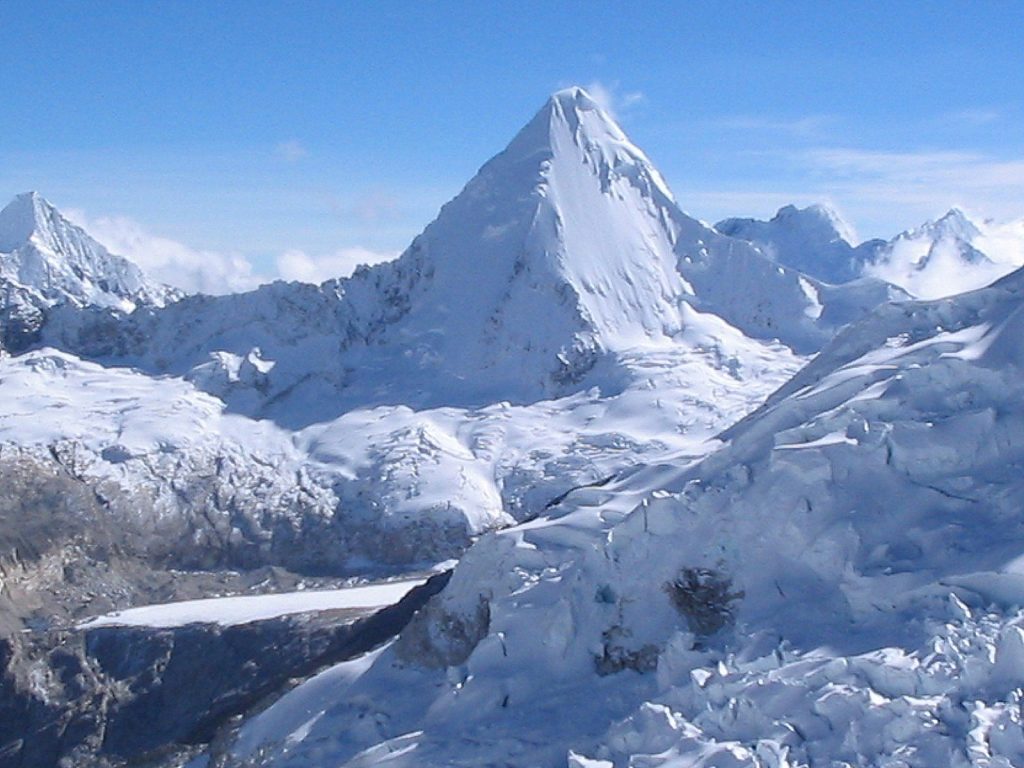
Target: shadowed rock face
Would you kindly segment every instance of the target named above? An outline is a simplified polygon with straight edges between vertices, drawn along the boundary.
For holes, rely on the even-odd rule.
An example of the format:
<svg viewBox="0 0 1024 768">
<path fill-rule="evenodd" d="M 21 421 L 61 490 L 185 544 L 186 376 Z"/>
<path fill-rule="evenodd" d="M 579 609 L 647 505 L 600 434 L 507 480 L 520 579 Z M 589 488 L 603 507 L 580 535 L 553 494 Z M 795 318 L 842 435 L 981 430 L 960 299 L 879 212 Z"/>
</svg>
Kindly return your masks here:
<svg viewBox="0 0 1024 768">
<path fill-rule="evenodd" d="M 280 521 L 268 529 L 252 529 L 242 502 L 230 502 L 226 511 L 214 508 L 222 492 L 211 472 L 197 470 L 181 491 L 191 499 L 180 514 L 164 514 L 150 488 L 128 488 L 87 474 L 88 459 L 74 442 L 51 444 L 48 455 L 0 446 L 0 634 L 18 628 L 18 622 L 35 614 L 53 625 L 142 602 L 160 602 L 194 596 L 176 590 L 171 571 L 254 570 L 274 566 L 300 573 L 338 576 L 348 552 L 343 531 L 329 519 L 305 509 L 300 498 L 290 509 L 296 520 Z"/>
<path fill-rule="evenodd" d="M 290 679 L 308 677 L 322 668 L 366 652 L 396 635 L 422 606 L 448 582 L 449 573 L 443 573 L 416 588 L 396 604 L 369 615 L 364 611 L 335 611 L 280 618 L 229 627 L 199 623 L 178 628 L 102 627 L 89 630 L 23 634 L 0 640 L 0 768 L 117 765 L 144 760 L 155 764 L 181 750 L 209 743 L 223 725 L 284 688 Z"/>
<path fill-rule="evenodd" d="M 38 571 L 37 593 L 50 586 L 76 591 L 61 569 L 69 567 L 80 572 L 85 561 L 106 565 L 131 560 L 154 570 L 251 570 L 272 566 L 311 576 L 334 577 L 357 575 L 349 562 L 355 555 L 376 560 L 383 570 L 407 570 L 410 563 L 437 562 L 459 556 L 471 541 L 465 522 L 425 519 L 392 532 L 354 519 L 329 489 L 297 477 L 291 465 L 248 460 L 247 455 L 215 450 L 185 459 L 172 454 L 146 455 L 133 464 L 143 468 L 143 481 L 116 480 L 90 470 L 97 464 L 119 463 L 116 446 L 98 452 L 74 438 L 28 448 L 0 444 L 0 630 L 3 626 L 4 594 L 14 587 L 11 571 Z M 101 587 L 88 597 L 102 603 L 86 615 L 134 604 L 101 605 L 110 590 Z M 155 602 L 176 599 L 174 595 L 159 596 Z"/>
</svg>

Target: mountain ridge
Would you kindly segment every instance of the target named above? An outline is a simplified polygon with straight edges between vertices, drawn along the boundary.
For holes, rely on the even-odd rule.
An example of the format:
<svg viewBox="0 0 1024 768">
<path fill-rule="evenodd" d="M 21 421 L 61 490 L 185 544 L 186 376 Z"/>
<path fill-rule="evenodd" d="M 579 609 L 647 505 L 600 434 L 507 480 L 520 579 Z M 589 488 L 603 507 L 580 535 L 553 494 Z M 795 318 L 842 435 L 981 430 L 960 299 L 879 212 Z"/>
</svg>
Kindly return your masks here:
<svg viewBox="0 0 1024 768">
<path fill-rule="evenodd" d="M 300 731 L 286 710 L 312 702 L 315 686 L 297 689 L 268 715 L 247 722 L 235 747 L 240 757 L 263 745 L 272 765 L 295 765 L 314 756 L 352 765 L 428 765 L 477 765 L 512 754 L 520 765 L 670 765 L 693 758 L 698 765 L 813 765 L 821 756 L 854 764 L 891 758 L 922 768 L 971 764 L 1016 765 L 1023 756 L 1019 686 L 1024 679 L 1024 581 L 1021 577 L 1024 422 L 1022 403 L 1024 270 L 1017 270 L 991 286 L 951 298 L 887 305 L 847 328 L 783 389 L 724 436 L 724 442 L 703 458 L 637 465 L 600 484 L 574 490 L 538 518 L 481 540 L 459 563 L 446 590 L 393 644 L 351 675 L 344 693 L 319 707 L 313 729 Z M 364 700 L 378 701 L 379 730 L 357 730 Z M 397 687 L 413 698 L 393 707 L 382 693 Z M 274 745 L 293 733 L 285 754 Z"/>
<path fill-rule="evenodd" d="M 1024 232 L 1019 221 L 1002 224 L 976 220 L 956 206 L 942 216 L 901 232 L 889 240 L 873 239 L 853 246 L 849 230 L 834 211 L 820 204 L 798 209 L 792 205 L 781 208 L 769 222 L 747 218 L 726 219 L 715 225 L 719 231 L 749 241 L 779 263 L 799 269 L 828 283 L 842 282 L 868 277 L 888 282 L 916 298 L 936 299 L 983 287 L 1024 264 Z"/>
</svg>

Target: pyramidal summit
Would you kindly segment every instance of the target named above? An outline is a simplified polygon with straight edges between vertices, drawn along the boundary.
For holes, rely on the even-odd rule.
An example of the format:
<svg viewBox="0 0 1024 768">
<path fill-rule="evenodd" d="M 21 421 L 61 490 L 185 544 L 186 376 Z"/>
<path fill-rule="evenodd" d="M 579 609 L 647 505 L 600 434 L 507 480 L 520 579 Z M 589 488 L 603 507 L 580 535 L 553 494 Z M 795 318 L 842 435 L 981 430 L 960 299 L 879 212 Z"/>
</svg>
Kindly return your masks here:
<svg viewBox="0 0 1024 768">
<path fill-rule="evenodd" d="M 69 221 L 49 202 L 35 191 L 18 195 L 0 213 L 0 278 L 10 285 L 20 287 L 46 303 L 72 302 L 80 306 L 95 305 L 130 311 L 140 305 L 162 306 L 179 295 L 177 291 L 149 280 L 138 267 L 127 259 L 112 254 L 80 228 Z"/>
<path fill-rule="evenodd" d="M 69 221 L 52 205 L 36 192 L 28 192 L 17 196 L 0 211 L 0 355 L 6 350 L 20 351 L 40 342 L 42 329 L 47 322 L 50 309 L 61 304 L 76 309 L 89 307 L 128 313 L 141 306 L 158 307 L 180 298 L 181 292 L 148 279 L 139 267 L 126 259 L 112 254 L 83 230 Z"/>
</svg>

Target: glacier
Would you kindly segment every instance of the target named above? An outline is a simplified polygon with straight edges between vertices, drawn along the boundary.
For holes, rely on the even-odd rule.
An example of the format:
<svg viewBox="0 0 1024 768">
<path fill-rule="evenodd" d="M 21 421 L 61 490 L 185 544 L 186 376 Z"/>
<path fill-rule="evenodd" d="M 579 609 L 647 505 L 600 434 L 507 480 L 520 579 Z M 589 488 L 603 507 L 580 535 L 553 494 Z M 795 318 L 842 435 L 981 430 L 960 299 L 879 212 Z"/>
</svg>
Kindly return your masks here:
<svg viewBox="0 0 1024 768">
<path fill-rule="evenodd" d="M 1020 707 L 1024 652 L 1022 495 L 1021 318 L 1024 273 L 1018 272 L 985 289 L 944 300 L 888 305 L 845 330 L 767 403 L 721 435 L 724 444 L 703 459 L 637 466 L 598 487 L 577 490 L 536 520 L 484 537 L 462 558 L 447 589 L 388 647 L 372 659 L 319 714 L 301 728 L 281 715 L 305 697 L 302 686 L 242 729 L 239 757 L 261 748 L 268 765 L 410 765 L 733 766 L 896 765 L 1015 766 L 1024 756 Z M 405 690 L 402 702 L 391 705 L 386 690 Z"/>
</svg>

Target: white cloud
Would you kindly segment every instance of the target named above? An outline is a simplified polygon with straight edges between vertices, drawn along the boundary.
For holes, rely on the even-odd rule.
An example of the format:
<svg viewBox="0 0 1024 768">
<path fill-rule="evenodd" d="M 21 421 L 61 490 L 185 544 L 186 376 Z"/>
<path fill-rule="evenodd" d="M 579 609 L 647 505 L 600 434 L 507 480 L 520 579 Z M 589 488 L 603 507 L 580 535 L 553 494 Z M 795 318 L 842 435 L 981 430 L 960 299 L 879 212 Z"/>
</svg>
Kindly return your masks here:
<svg viewBox="0 0 1024 768">
<path fill-rule="evenodd" d="M 300 250 L 291 249 L 277 257 L 275 262 L 278 274 L 282 279 L 317 284 L 329 279 L 349 276 L 361 264 L 370 265 L 394 259 L 399 254 L 375 252 L 359 247 L 341 249 L 329 254 L 312 256 Z"/>
<path fill-rule="evenodd" d="M 68 209 L 63 212 L 69 220 L 81 227 L 113 253 L 126 257 L 138 265 L 153 279 L 192 293 L 222 294 L 246 291 L 277 278 L 318 284 L 329 278 L 347 277 L 361 264 L 371 265 L 394 259 L 399 254 L 391 252 L 379 252 L 360 247 L 343 248 L 328 254 L 312 255 L 298 249 L 290 249 L 273 259 L 274 274 L 258 274 L 250 260 L 241 254 L 196 249 L 171 239 L 151 234 L 139 223 L 130 218 L 122 216 L 91 218 L 82 210 Z"/>
<path fill-rule="evenodd" d="M 241 254 L 196 249 L 171 239 L 149 233 L 138 222 L 123 216 L 89 218 L 82 210 L 63 210 L 67 218 L 81 227 L 113 253 L 126 257 L 138 265 L 153 279 L 190 292 L 221 294 L 252 289 L 266 280 L 254 273 L 252 264 Z"/>
<path fill-rule="evenodd" d="M 275 157 L 286 162 L 293 163 L 303 159 L 309 155 L 307 148 L 298 140 L 292 139 L 278 144 L 275 148 Z"/>
<path fill-rule="evenodd" d="M 804 152 L 804 157 L 813 166 L 821 170 L 846 176 L 884 176 L 906 180 L 912 180 L 947 173 L 948 169 L 979 161 L 980 157 L 976 154 L 951 151 L 921 152 L 899 152 L 842 148 L 817 148 Z"/>
<path fill-rule="evenodd" d="M 641 91 L 623 92 L 618 81 L 613 81 L 609 85 L 595 79 L 585 86 L 585 89 L 598 104 L 603 109 L 616 119 L 625 111 L 644 100 L 644 95 Z"/>
</svg>

